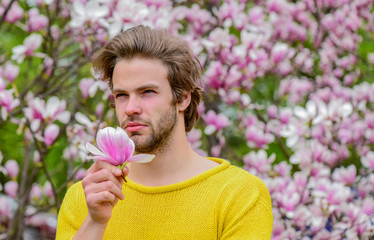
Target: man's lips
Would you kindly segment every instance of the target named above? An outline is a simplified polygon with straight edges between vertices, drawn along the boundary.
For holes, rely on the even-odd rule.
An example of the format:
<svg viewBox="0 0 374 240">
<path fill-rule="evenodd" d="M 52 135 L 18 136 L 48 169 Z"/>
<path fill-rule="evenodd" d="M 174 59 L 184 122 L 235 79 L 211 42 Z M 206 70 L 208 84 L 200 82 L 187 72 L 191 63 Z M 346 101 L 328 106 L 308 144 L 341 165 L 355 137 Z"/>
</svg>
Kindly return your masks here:
<svg viewBox="0 0 374 240">
<path fill-rule="evenodd" d="M 135 132 L 141 130 L 142 128 L 146 127 L 146 125 L 139 123 L 128 123 L 125 128 L 126 131 L 131 132 Z"/>
</svg>

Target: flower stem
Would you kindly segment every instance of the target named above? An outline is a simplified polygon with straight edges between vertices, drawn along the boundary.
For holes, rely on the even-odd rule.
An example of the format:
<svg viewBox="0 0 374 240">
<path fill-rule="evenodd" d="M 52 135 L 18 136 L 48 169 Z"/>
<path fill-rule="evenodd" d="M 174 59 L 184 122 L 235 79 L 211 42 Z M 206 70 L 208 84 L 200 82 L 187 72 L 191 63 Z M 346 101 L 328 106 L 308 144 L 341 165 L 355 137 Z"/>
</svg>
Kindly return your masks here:
<svg viewBox="0 0 374 240">
<path fill-rule="evenodd" d="M 122 171 L 125 166 L 126 166 L 128 162 L 124 162 L 123 165 L 118 165 L 117 167 Z M 126 183 L 127 183 L 127 181 L 123 173 L 123 171 L 121 176 Z"/>
</svg>

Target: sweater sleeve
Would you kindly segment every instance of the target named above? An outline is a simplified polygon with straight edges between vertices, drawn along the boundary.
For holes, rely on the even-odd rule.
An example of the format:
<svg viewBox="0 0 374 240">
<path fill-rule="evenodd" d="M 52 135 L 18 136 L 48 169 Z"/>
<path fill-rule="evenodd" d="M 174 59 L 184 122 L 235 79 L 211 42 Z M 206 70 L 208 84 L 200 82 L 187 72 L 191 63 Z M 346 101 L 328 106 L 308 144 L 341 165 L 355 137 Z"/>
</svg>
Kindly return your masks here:
<svg viewBox="0 0 374 240">
<path fill-rule="evenodd" d="M 71 186 L 68 190 L 65 196 L 59 212 L 56 236 L 56 240 L 63 240 L 72 239 L 80 227 L 84 220 L 87 214 L 87 207 L 85 204 L 85 199 L 84 192 L 80 181 Z"/>
<path fill-rule="evenodd" d="M 225 222 L 222 235 L 221 240 L 270 240 L 272 231 L 273 219 L 270 195 L 264 183 L 255 176 L 250 182 L 241 184 L 236 195 L 232 200 L 226 211 Z"/>
</svg>

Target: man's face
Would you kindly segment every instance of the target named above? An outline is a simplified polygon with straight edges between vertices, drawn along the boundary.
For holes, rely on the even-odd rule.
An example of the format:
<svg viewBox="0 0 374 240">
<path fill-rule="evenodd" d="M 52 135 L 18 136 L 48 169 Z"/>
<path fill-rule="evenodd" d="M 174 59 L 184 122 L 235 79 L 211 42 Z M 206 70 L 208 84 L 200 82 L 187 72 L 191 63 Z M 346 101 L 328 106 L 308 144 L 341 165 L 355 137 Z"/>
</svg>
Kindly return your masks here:
<svg viewBox="0 0 374 240">
<path fill-rule="evenodd" d="M 177 111 L 176 106 L 173 102 L 172 91 L 167 78 L 167 68 L 160 60 L 146 58 L 136 57 L 131 60 L 122 60 L 116 64 L 113 73 L 113 93 L 115 100 L 116 114 L 121 127 L 123 127 L 135 144 L 137 153 L 152 153 L 166 146 L 172 137 L 177 120 Z"/>
</svg>

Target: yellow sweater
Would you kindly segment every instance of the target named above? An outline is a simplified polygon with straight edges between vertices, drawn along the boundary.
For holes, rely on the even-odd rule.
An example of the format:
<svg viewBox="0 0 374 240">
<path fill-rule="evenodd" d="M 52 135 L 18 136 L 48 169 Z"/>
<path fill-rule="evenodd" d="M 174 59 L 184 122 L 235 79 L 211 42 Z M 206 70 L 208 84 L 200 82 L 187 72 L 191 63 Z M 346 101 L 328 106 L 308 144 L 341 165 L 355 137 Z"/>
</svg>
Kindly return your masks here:
<svg viewBox="0 0 374 240">
<path fill-rule="evenodd" d="M 126 240 L 131 239 L 137 240 L 150 239 L 154 240 L 163 239 L 195 239 L 199 240 L 212 239 L 235 239 L 240 240 L 251 239 L 265 240 L 271 238 L 273 220 L 270 195 L 265 185 L 260 179 L 241 169 L 231 165 L 226 160 L 210 158 L 212 160 L 218 162 L 220 166 L 215 167 L 197 176 L 182 182 L 165 186 L 155 187 L 144 186 L 128 180 L 123 186 L 124 200 L 120 200 L 114 208 L 112 215 L 105 232 L 104 239 L 113 240 L 122 239 Z M 87 209 L 84 192 L 80 181 L 68 189 L 59 213 L 56 240 L 62 240 L 71 239 L 75 234 L 83 222 L 87 214 Z"/>
</svg>

